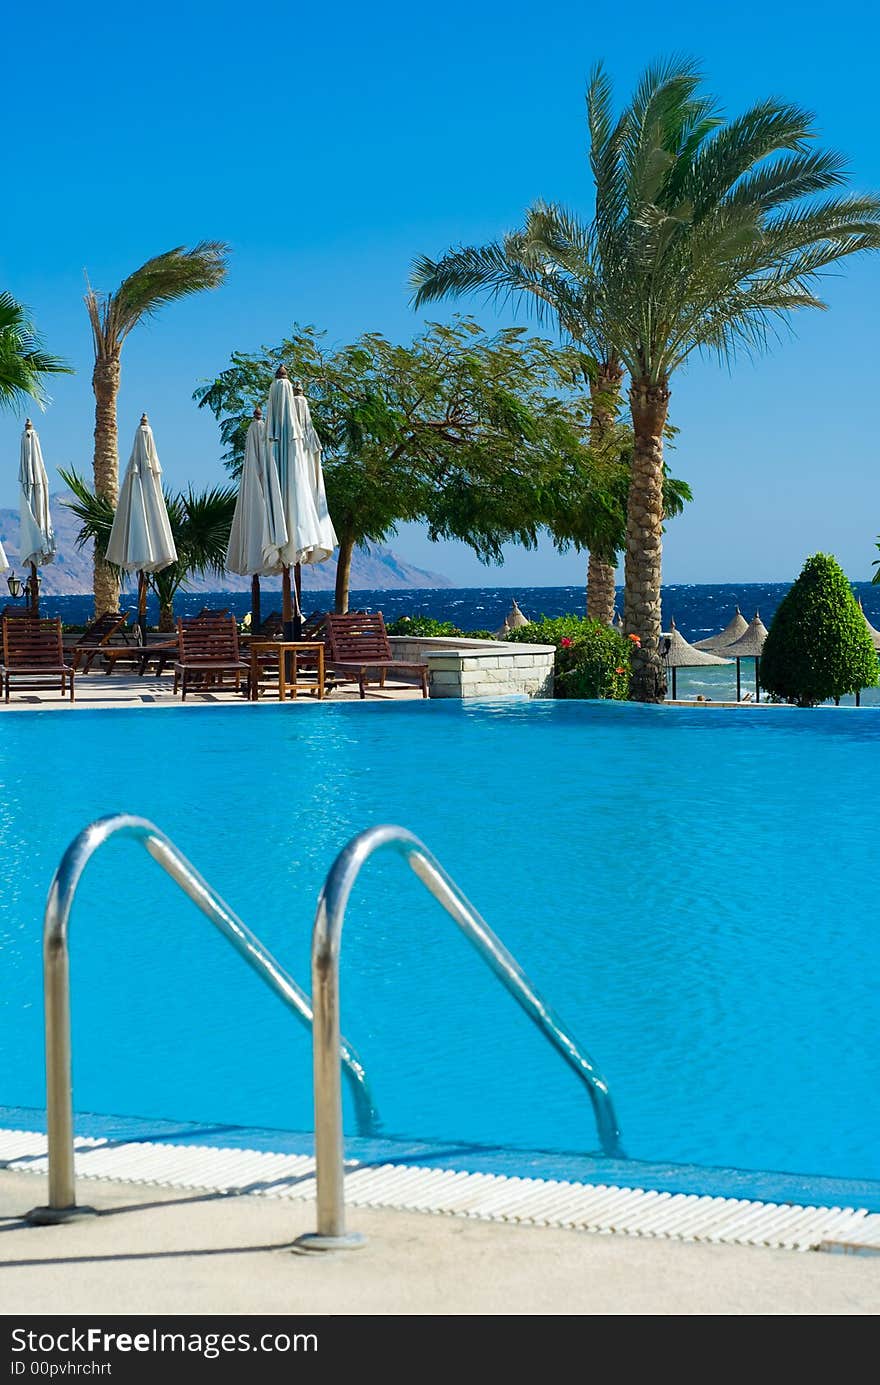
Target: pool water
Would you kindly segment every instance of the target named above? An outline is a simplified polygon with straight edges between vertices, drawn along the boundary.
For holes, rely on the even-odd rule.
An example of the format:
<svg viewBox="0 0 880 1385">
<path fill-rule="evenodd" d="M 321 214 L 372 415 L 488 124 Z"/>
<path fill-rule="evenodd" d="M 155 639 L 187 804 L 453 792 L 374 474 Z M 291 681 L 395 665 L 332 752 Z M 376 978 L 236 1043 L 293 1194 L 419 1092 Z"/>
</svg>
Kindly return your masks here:
<svg viewBox="0 0 880 1385">
<path fill-rule="evenodd" d="M 44 1103 L 39 932 L 46 889 L 66 843 L 93 817 L 124 808 L 158 823 L 306 987 L 314 900 L 336 853 L 359 829 L 394 820 L 417 832 L 441 860 L 602 1068 L 611 1086 L 627 1153 L 634 1158 L 867 1179 L 880 1177 L 876 803 L 880 716 L 874 711 L 751 710 L 743 713 L 566 702 L 447 703 L 16 713 L 0 720 L 0 1104 L 33 1108 Z M 309 1037 L 135 843 L 118 841 L 99 852 L 83 879 L 71 928 L 76 1110 L 297 1130 L 312 1126 Z M 377 858 L 365 869 L 350 905 L 342 955 L 343 1027 L 364 1060 L 388 1136 L 583 1153 L 597 1147 L 587 1094 L 400 860 Z"/>
</svg>

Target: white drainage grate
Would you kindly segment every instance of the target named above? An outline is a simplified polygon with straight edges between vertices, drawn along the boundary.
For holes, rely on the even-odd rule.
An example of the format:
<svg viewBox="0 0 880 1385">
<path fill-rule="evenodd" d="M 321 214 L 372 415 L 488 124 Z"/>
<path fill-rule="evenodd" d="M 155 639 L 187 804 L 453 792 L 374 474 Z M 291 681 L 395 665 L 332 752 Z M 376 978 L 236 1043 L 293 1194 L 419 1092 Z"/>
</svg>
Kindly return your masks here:
<svg viewBox="0 0 880 1385">
<path fill-rule="evenodd" d="M 349 1206 L 397 1209 L 598 1232 L 716 1243 L 755 1245 L 804 1251 L 839 1246 L 852 1251 L 880 1251 L 880 1216 L 865 1209 L 785 1204 L 698 1195 L 391 1164 L 364 1165 L 353 1162 L 346 1166 L 346 1200 Z M 127 1143 L 78 1137 L 76 1143 L 77 1177 L 283 1198 L 314 1199 L 314 1159 L 308 1156 L 233 1149 L 140 1142 Z M 43 1134 L 0 1129 L 0 1168 L 45 1175 L 47 1171 L 46 1138 Z"/>
</svg>

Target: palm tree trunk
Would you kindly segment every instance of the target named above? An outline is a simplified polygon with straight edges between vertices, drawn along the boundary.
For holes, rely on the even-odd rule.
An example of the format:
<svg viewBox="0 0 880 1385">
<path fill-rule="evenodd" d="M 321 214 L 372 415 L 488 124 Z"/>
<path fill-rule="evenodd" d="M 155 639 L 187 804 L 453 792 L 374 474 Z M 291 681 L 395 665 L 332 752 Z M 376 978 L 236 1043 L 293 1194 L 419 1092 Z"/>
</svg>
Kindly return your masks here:
<svg viewBox="0 0 880 1385">
<path fill-rule="evenodd" d="M 117 402 L 120 378 L 120 359 L 117 353 L 95 359 L 92 381 L 95 398 L 94 458 L 94 493 L 105 497 L 115 506 L 118 500 L 119 472 L 118 449 Z M 96 552 L 94 562 L 94 604 L 96 618 L 107 611 L 117 611 L 119 603 L 119 584 L 116 576 Z"/>
<path fill-rule="evenodd" d="M 614 359 L 600 362 L 596 374 L 589 382 L 592 406 L 590 426 L 590 443 L 594 451 L 600 452 L 607 444 L 616 419 L 617 408 L 624 372 Z M 587 618 L 611 625 L 614 614 L 615 590 L 615 567 L 606 556 L 591 551 L 588 562 L 587 583 Z"/>
<path fill-rule="evenodd" d="M 588 559 L 587 584 L 587 618 L 610 626 L 614 616 L 615 592 L 615 566 L 604 560 L 595 550 L 591 550 Z"/>
<path fill-rule="evenodd" d="M 624 628 L 627 635 L 636 635 L 641 643 L 632 650 L 631 697 L 644 703 L 662 701 L 666 694 L 665 662 L 660 658 L 661 606 L 660 596 L 663 506 L 663 434 L 667 416 L 670 393 L 666 381 L 655 383 L 642 379 L 633 381 L 630 397 L 634 435 L 634 448 L 627 514 Z"/>
<path fill-rule="evenodd" d="M 338 547 L 335 593 L 335 610 L 337 614 L 343 614 L 348 611 L 349 603 L 349 589 L 354 543 L 354 539 L 341 539 Z"/>
<path fill-rule="evenodd" d="M 172 600 L 167 604 L 162 604 L 160 608 L 158 624 L 158 631 L 165 633 L 175 632 L 175 620 Z"/>
</svg>

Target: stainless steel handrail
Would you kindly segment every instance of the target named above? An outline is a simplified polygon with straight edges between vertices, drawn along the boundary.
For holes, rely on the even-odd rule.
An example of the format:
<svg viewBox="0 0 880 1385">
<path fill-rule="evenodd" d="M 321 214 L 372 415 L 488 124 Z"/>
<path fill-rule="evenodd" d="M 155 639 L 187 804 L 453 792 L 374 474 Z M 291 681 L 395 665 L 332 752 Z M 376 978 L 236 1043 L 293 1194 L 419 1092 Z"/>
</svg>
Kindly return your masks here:
<svg viewBox="0 0 880 1385">
<path fill-rule="evenodd" d="M 66 850 L 53 879 L 45 908 L 43 938 L 49 1185 L 49 1205 L 30 1214 L 34 1222 L 68 1221 L 91 1210 L 77 1207 L 75 1189 L 68 932 L 70 914 L 83 870 L 94 853 L 113 835 L 136 839 L 306 1027 L 311 1028 L 314 1019 L 309 997 L 167 837 L 150 821 L 130 814 L 113 814 L 97 820 L 78 834 Z M 336 1049 L 353 1091 L 359 1127 L 364 1135 L 377 1133 L 376 1115 L 363 1066 L 355 1050 L 340 1036 Z"/>
<path fill-rule="evenodd" d="M 377 850 L 388 846 L 404 857 L 417 876 L 448 913 L 514 998 L 588 1088 L 603 1154 L 623 1158 L 620 1134 L 608 1086 L 595 1064 L 528 979 L 521 967 L 425 845 L 409 831 L 394 825 L 380 825 L 358 835 L 341 851 L 328 875 L 318 902 L 312 942 L 312 982 L 317 1202 L 317 1232 L 300 1238 L 298 1245 L 307 1250 L 335 1249 L 362 1244 L 363 1237 L 345 1234 L 343 1131 L 340 1068 L 338 1058 L 340 1026 L 339 963 L 343 924 L 350 894 L 362 867 Z"/>
</svg>

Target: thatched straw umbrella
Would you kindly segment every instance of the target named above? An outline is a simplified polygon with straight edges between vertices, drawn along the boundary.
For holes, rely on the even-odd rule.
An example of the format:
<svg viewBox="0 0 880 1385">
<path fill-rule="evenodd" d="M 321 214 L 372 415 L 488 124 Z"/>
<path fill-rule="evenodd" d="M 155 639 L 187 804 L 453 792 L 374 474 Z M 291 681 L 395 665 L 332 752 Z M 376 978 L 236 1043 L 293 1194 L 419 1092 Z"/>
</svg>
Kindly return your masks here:
<svg viewBox="0 0 880 1385">
<path fill-rule="evenodd" d="M 858 604 L 861 611 L 875 650 L 880 654 L 880 632 L 870 622 L 864 612 L 861 598 L 858 598 Z"/>
<path fill-rule="evenodd" d="M 506 618 L 506 622 L 510 630 L 525 627 L 531 623 L 524 615 L 518 605 L 517 601 L 514 598 L 511 609 Z"/>
<path fill-rule="evenodd" d="M 513 630 L 525 627 L 532 623 L 524 616 L 517 602 L 514 598 L 511 608 L 504 621 L 502 626 L 496 633 L 496 638 L 502 639 Z"/>
<path fill-rule="evenodd" d="M 751 658 L 755 660 L 755 694 L 756 702 L 760 702 L 760 659 L 764 644 L 769 633 L 761 620 L 758 611 L 741 637 L 726 648 L 725 652 L 728 657 L 736 660 L 737 674 L 737 701 L 741 701 L 741 669 L 740 662 L 742 658 Z"/>
<path fill-rule="evenodd" d="M 727 647 L 744 635 L 748 628 L 748 624 L 742 615 L 738 605 L 733 617 L 725 628 L 720 633 L 703 639 L 694 643 L 694 648 L 715 653 L 724 653 Z"/>
<path fill-rule="evenodd" d="M 683 668 L 728 665 L 732 660 L 703 651 L 686 641 L 675 625 L 675 621 L 671 619 L 669 632 L 661 637 L 661 651 L 665 660 L 667 669 L 672 672 L 672 699 L 677 699 L 677 668 Z"/>
</svg>

